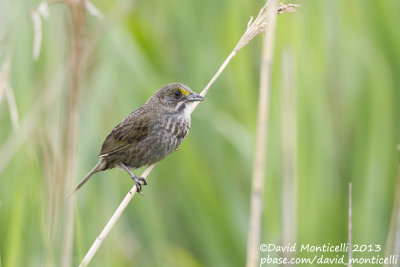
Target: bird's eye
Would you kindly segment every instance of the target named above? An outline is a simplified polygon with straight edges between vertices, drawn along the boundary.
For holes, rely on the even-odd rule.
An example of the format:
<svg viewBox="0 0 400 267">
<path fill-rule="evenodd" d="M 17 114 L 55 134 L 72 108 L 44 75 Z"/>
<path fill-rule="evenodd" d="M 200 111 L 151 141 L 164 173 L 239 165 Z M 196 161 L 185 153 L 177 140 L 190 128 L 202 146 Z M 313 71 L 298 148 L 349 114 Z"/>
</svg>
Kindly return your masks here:
<svg viewBox="0 0 400 267">
<path fill-rule="evenodd" d="M 180 97 L 182 93 L 181 92 L 180 90 L 176 90 L 174 93 L 175 97 L 178 98 Z"/>
</svg>

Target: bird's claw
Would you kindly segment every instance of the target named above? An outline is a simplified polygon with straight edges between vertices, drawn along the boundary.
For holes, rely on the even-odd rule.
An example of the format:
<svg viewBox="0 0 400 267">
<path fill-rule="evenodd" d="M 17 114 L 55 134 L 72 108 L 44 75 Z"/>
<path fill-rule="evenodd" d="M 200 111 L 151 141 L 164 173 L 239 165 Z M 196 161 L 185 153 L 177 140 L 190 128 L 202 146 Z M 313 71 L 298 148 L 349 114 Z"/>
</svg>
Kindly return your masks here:
<svg viewBox="0 0 400 267">
<path fill-rule="evenodd" d="M 148 184 L 146 179 L 143 177 L 139 177 L 138 179 L 143 185 L 147 185 Z"/>
<path fill-rule="evenodd" d="M 143 177 L 134 177 L 133 179 L 135 183 L 137 190 L 138 193 L 142 195 L 145 195 L 142 192 L 142 185 L 146 185 L 148 184 L 145 178 Z"/>
</svg>

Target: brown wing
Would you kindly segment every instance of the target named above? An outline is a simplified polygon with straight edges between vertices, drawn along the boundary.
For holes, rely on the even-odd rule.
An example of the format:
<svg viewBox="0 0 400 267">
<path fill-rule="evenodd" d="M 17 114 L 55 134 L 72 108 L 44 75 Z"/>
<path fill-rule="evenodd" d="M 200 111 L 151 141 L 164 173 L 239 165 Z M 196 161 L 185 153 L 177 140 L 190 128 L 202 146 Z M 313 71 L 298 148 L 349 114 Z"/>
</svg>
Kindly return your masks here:
<svg viewBox="0 0 400 267">
<path fill-rule="evenodd" d="M 139 109 L 128 116 L 124 121 L 117 125 L 107 137 L 103 143 L 99 157 L 103 157 L 115 152 L 119 151 L 131 145 L 133 145 L 146 138 L 148 134 L 150 121 L 151 118 L 150 115 L 143 112 Z"/>
</svg>

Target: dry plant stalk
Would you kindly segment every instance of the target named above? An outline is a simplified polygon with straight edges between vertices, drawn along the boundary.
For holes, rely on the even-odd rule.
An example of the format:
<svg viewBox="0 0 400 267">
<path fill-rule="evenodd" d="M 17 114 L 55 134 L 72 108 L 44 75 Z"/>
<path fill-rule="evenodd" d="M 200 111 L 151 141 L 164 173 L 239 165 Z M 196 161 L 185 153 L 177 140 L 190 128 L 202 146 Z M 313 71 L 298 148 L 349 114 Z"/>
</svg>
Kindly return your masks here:
<svg viewBox="0 0 400 267">
<path fill-rule="evenodd" d="M 349 196 L 348 219 L 348 242 L 349 246 L 348 257 L 348 266 L 351 267 L 352 267 L 351 261 L 352 257 L 352 183 L 349 183 Z"/>
<path fill-rule="evenodd" d="M 63 83 L 62 74 L 60 71 L 44 91 L 31 109 L 23 119 L 21 130 L 10 135 L 6 141 L 0 148 L 0 158 L 3 158 L 0 162 L 0 175 L 6 167 L 14 155 L 30 135 L 32 131 L 38 123 L 39 115 L 51 107 L 51 103 L 58 97 L 61 92 L 59 86 Z M 41 2 L 39 5 L 30 12 L 30 16 L 33 21 L 34 27 L 33 59 L 37 59 L 40 53 L 41 39 L 41 29 L 37 26 L 41 26 L 41 22 L 34 21 L 40 18 L 47 18 L 49 15 L 49 7 L 57 3 L 71 4 L 76 5 L 76 0 L 50 0 Z M 0 104 L 3 96 L 7 88 L 6 87 L 7 83 L 12 94 L 13 92 L 8 80 L 9 66 L 7 58 L 11 58 L 11 52 L 9 52 L 5 60 L 3 60 L 2 66 L 0 72 Z M 85 7 L 88 13 L 101 19 L 102 15 L 93 4 L 86 0 L 85 3 Z M 10 118 L 13 120 L 18 117 L 17 109 L 12 107 L 9 114 L 15 114 Z M 17 121 L 12 121 L 14 129 L 19 130 L 19 120 Z M 85 54 L 81 62 L 86 62 L 89 55 Z M 18 27 L 15 31 L 9 33 L 12 37 L 11 33 L 18 32 L 22 27 Z M 91 46 L 93 49 L 95 41 L 91 40 L 94 38 L 88 38 L 92 41 Z M 21 26 L 26 21 L 22 20 L 17 26 Z M 7 99 L 13 100 L 13 96 Z M 10 36 L 6 39 L 12 39 Z M 3 71 L 7 69 L 7 73 Z M 57 87 L 57 91 L 53 89 Z M 16 107 L 16 103 L 10 106 L 14 105 Z"/>
<path fill-rule="evenodd" d="M 84 56 L 84 37 L 86 16 L 86 12 L 85 0 L 81 0 L 74 5 L 70 5 L 70 10 L 72 22 L 71 26 L 72 28 L 72 38 L 69 62 L 69 72 L 71 76 L 71 87 L 69 92 L 65 122 L 63 133 L 64 133 L 63 139 L 65 155 L 65 162 L 63 166 L 63 173 L 65 176 L 65 185 L 69 190 L 73 185 L 73 178 L 76 172 L 76 159 L 78 136 L 78 123 L 79 119 L 78 114 L 78 110 L 79 92 L 80 84 L 84 62 L 81 60 Z M 71 266 L 72 258 L 73 233 L 74 225 L 74 216 L 73 201 L 68 201 L 66 204 L 66 215 L 62 256 L 61 262 L 63 267 L 67 267 Z"/>
<path fill-rule="evenodd" d="M 130 191 L 127 194 L 115 212 L 93 244 L 92 246 L 84 258 L 79 266 L 87 266 L 96 252 L 101 245 L 105 238 L 108 234 L 119 218 L 135 194 L 137 190 L 136 185 L 134 185 Z M 141 177 L 145 178 L 149 175 L 152 170 L 154 166 L 155 165 L 149 165 L 144 171 L 141 176 Z"/>
<path fill-rule="evenodd" d="M 87 12 L 93 16 L 98 18 L 102 18 L 102 14 L 90 1 L 86 0 L 50 0 L 48 1 L 43 1 L 35 8 L 31 11 L 30 16 L 32 20 L 34 33 L 33 47 L 33 51 L 32 55 L 34 60 L 38 60 L 40 54 L 42 38 L 42 19 L 47 19 L 49 16 L 49 6 L 59 3 L 63 3 L 67 5 L 72 8 L 76 6 L 82 5 Z"/>
<path fill-rule="evenodd" d="M 0 173 L 3 171 L 13 156 L 27 139 L 38 124 L 38 120 L 45 111 L 49 110 L 60 95 L 66 73 L 76 78 L 68 80 L 74 80 L 72 86 L 75 93 L 75 100 L 71 101 L 75 103 L 71 110 L 75 110 L 75 115 L 70 116 L 77 116 L 77 95 L 79 77 L 84 71 L 85 66 L 80 67 L 80 69 L 76 68 L 78 62 L 86 62 L 89 57 L 90 53 L 78 53 L 74 55 L 72 48 L 69 60 L 70 65 L 67 71 L 63 69 L 57 73 L 47 87 L 39 97 L 34 105 L 23 119 L 21 129 L 10 135 L 6 141 L 0 148 L 0 157 L 2 160 L 0 163 Z M 88 14 L 101 18 L 102 15 L 93 4 L 86 0 L 50 0 L 41 2 L 38 6 L 31 11 L 29 15 L 32 20 L 34 31 L 33 54 L 33 59 L 37 60 L 39 56 L 42 36 L 41 19 L 46 19 L 49 15 L 49 7 L 58 3 L 65 4 L 66 7 L 75 8 L 82 3 Z M 12 51 L 12 49 L 5 55 L 0 70 L 0 103 L 4 92 L 5 96 L 6 94 L 10 109 L 10 114 L 14 130 L 18 130 L 19 125 L 18 120 L 18 116 L 15 99 L 9 80 L 9 74 Z M 67 223 L 65 225 L 62 264 L 64 266 L 71 266 L 73 237 L 73 208 L 67 204 L 66 210 L 66 218 Z M 52 165 L 57 167 L 60 163 L 65 164 L 64 169 L 69 170 L 61 172 L 59 169 L 51 174 L 52 178 L 56 176 L 67 183 L 73 181 L 72 177 L 65 179 L 65 176 L 72 176 L 74 172 L 75 167 L 70 168 L 66 166 L 76 159 L 74 156 L 75 152 L 69 152 L 66 154 L 73 155 L 66 160 L 57 161 L 58 154 L 53 150 Z M 58 207 L 60 193 L 65 185 L 56 184 L 52 186 L 53 192 L 55 189 L 54 199 L 49 200 L 52 206 Z M 90 43 L 86 44 L 89 48 L 93 48 L 99 35 L 99 30 L 90 33 L 96 38 L 89 38 Z M 55 215 L 53 217 L 58 218 L 59 209 L 55 208 Z M 69 124 L 74 119 L 67 119 L 65 124 Z M 55 219 L 52 225 L 58 225 L 58 221 Z M 76 119 L 70 125 L 77 125 Z M 69 149 L 75 146 L 66 144 Z M 86 24 L 85 21 L 81 21 L 81 25 Z M 101 27 L 102 32 L 106 27 Z M 64 138 L 66 143 L 71 143 Z M 50 229 L 54 232 L 56 229 Z M 10 43 L 12 38 L 9 37 Z M 13 31 L 8 35 L 12 35 Z"/>
<path fill-rule="evenodd" d="M 273 54 L 273 49 L 275 37 L 276 20 L 278 4 L 278 0 L 269 0 L 264 8 L 264 17 L 261 22 L 265 25 L 260 75 L 260 87 L 259 91 L 256 136 L 256 143 L 253 170 L 250 212 L 247 246 L 247 258 L 246 267 L 253 267 L 258 266 L 260 238 L 261 234 L 262 211 L 263 201 L 263 193 L 265 170 L 266 144 L 268 129 L 269 105 L 269 99 L 271 83 L 271 73 Z"/>
<path fill-rule="evenodd" d="M 65 3 L 70 9 L 72 21 L 72 40 L 69 61 L 69 72 L 72 82 L 67 101 L 67 106 L 64 129 L 63 144 L 63 150 L 65 152 L 61 175 L 64 180 L 66 188 L 72 187 L 72 182 L 76 167 L 76 161 L 75 163 L 78 132 L 78 113 L 79 85 L 84 67 L 84 44 L 83 39 L 84 27 L 86 23 L 86 12 L 101 19 L 102 14 L 94 5 L 87 0 L 50 0 L 41 2 L 36 8 L 31 11 L 31 17 L 33 24 L 34 31 L 33 58 L 35 61 L 39 57 L 42 39 L 42 18 L 45 19 L 49 17 L 49 6 L 58 3 Z M 61 262 L 62 266 L 71 266 L 74 222 L 73 209 L 73 203 L 69 201 L 66 205 L 66 218 L 62 256 Z"/>
<path fill-rule="evenodd" d="M 51 105 L 61 93 L 61 87 L 60 85 L 63 81 L 61 73 L 58 73 L 44 90 L 28 113 L 23 119 L 21 123 L 20 131 L 14 133 L 10 135 L 0 148 L 0 157 L 3 161 L 0 161 L 0 174 L 3 172 L 7 165 L 11 160 L 14 155 L 30 135 L 33 130 L 38 123 L 38 119 L 43 112 L 49 109 Z"/>
<path fill-rule="evenodd" d="M 70 101 L 67 105 L 66 119 L 64 143 L 65 158 L 62 162 L 64 166 L 64 171 L 60 172 L 57 176 L 67 183 L 73 181 L 72 177 L 75 171 L 76 145 L 78 109 L 78 89 L 80 77 L 84 67 L 81 63 L 86 62 L 87 54 L 82 53 L 81 48 L 75 49 L 80 46 L 84 43 L 76 37 L 83 34 L 76 34 L 86 23 L 85 19 L 75 17 L 71 24 L 76 27 L 72 31 L 74 35 L 74 41 L 69 59 L 69 69 L 65 71 L 59 72 L 48 87 L 40 96 L 31 110 L 25 115 L 20 131 L 17 107 L 14 94 L 9 81 L 9 77 L 12 48 L 6 54 L 0 68 L 0 103 L 4 94 L 5 95 L 9 105 L 11 121 L 14 131 L 0 148 L 0 156 L 3 160 L 0 163 L 0 173 L 3 171 L 15 153 L 26 140 L 34 129 L 38 122 L 39 114 L 50 108 L 54 101 L 61 93 L 61 86 L 55 86 L 61 84 L 63 80 L 63 72 L 66 72 L 71 75 L 72 85 Z M 49 7 L 54 4 L 60 3 L 64 4 L 71 9 L 71 13 L 77 9 L 81 9 L 81 13 L 80 17 L 85 17 L 85 12 L 101 19 L 102 15 L 94 5 L 87 0 L 51 0 L 47 1 L 43 1 L 35 8 L 30 12 L 29 16 L 32 20 L 34 33 L 33 50 L 32 56 L 34 60 L 37 60 L 40 54 L 42 38 L 42 19 L 48 18 L 49 14 Z M 62 262 L 62 266 L 71 266 L 73 237 L 73 208 L 67 204 L 66 210 L 66 221 L 64 234 L 64 244 Z M 20 20 L 15 31 L 10 31 L 7 38 L 11 43 L 13 33 L 21 29 L 21 24 L 25 23 L 25 20 Z M 68 134 L 70 129 L 72 129 L 72 135 Z M 53 159 L 55 165 L 57 165 L 57 161 Z"/>
<path fill-rule="evenodd" d="M 14 131 L 18 131 L 20 128 L 19 121 L 19 117 L 16 102 L 14 93 L 10 84 L 9 78 L 10 78 L 11 56 L 11 52 L 10 52 L 6 54 L 0 69 L 0 104 L 4 93 L 5 95 L 8 103 L 10 116 L 12 124 Z"/>
<path fill-rule="evenodd" d="M 297 207 L 296 203 L 297 197 L 297 138 L 296 99 L 294 59 L 290 49 L 285 49 L 282 59 L 282 79 L 281 102 L 281 125 L 282 147 L 282 174 L 283 178 L 282 193 L 282 233 L 282 244 L 294 243 L 296 241 L 297 231 Z M 293 252 L 285 251 L 283 253 L 283 257 L 291 258 L 295 256 Z"/>
<path fill-rule="evenodd" d="M 296 8 L 300 7 L 300 5 L 294 4 L 288 4 L 286 5 L 282 5 L 278 6 L 277 14 L 278 12 L 278 14 L 285 13 L 292 13 L 296 12 Z"/>
<path fill-rule="evenodd" d="M 49 17 L 49 11 L 48 9 L 49 3 L 45 1 L 44 1 L 39 4 L 37 8 L 33 9 L 31 13 L 31 17 L 33 24 L 34 33 L 33 52 L 33 59 L 36 61 L 39 57 L 41 47 L 42 35 L 42 22 L 41 18 L 46 19 Z"/>
<path fill-rule="evenodd" d="M 266 18 L 272 14 L 276 16 L 277 13 L 292 12 L 292 8 L 286 8 L 282 6 L 278 9 L 277 5 L 270 5 L 271 0 L 266 3 L 266 4 L 260 11 L 258 15 L 254 21 L 251 19 L 245 32 L 234 49 L 220 67 L 217 72 L 206 86 L 200 93 L 201 96 L 205 96 L 210 88 L 226 67 L 234 56 L 247 44 L 256 36 L 260 33 L 264 31 L 266 24 L 270 22 Z M 92 245 L 79 266 L 82 267 L 88 265 L 102 243 L 133 197 L 137 190 L 136 186 L 134 185 L 125 197 L 101 233 Z M 141 176 L 142 177 L 147 178 L 155 165 L 149 165 L 144 171 Z M 197 102 L 192 106 L 192 113 L 199 103 Z M 290 7 L 294 5 L 286 5 Z M 278 0 L 272 0 L 276 2 Z"/>
</svg>

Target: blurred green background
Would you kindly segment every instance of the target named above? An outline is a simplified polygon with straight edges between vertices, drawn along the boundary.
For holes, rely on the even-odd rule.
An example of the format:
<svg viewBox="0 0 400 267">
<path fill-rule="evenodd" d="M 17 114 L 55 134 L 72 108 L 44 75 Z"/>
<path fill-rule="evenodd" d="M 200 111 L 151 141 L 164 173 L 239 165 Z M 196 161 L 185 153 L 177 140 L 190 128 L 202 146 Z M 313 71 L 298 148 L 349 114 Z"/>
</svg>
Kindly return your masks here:
<svg viewBox="0 0 400 267">
<path fill-rule="evenodd" d="M 400 33 L 400 1 L 352 0 L 301 1 L 302 6 L 296 14 L 283 14 L 278 17 L 273 68 L 262 233 L 261 242 L 278 244 L 284 240 L 285 213 L 295 214 L 293 240 L 302 243 L 322 244 L 347 242 L 347 223 L 348 183 L 353 182 L 353 243 L 380 244 L 385 248 L 395 191 L 397 168 L 396 144 L 400 142 Z M 157 165 L 148 179 L 150 185 L 144 188 L 145 198 L 136 195 L 93 259 L 91 266 L 245 266 L 248 220 L 257 110 L 259 74 L 262 39 L 260 35 L 238 54 L 213 86 L 206 99 L 192 115 L 192 129 L 178 152 L 174 153 Z M 65 226 L 65 196 L 70 190 L 65 179 L 65 138 L 69 136 L 67 118 L 71 76 L 69 65 L 71 37 L 71 12 L 65 4 L 52 4 L 48 20 L 42 20 L 43 36 L 39 60 L 32 60 L 33 28 L 29 13 L 40 1 L 12 1 L 0 0 L 0 61 L 3 66 L 8 54 L 11 60 L 9 82 L 14 92 L 20 127 L 13 128 L 8 101 L 4 90 L 0 91 L 0 266 L 61 266 Z M 256 16 L 264 1 L 213 0 L 119 1 L 93 0 L 93 4 L 104 14 L 102 20 L 87 14 L 83 47 L 87 53 L 86 68 L 81 77 L 78 99 L 78 148 L 73 157 L 76 167 L 73 184 L 77 183 L 97 162 L 97 156 L 103 140 L 112 128 L 162 86 L 172 82 L 182 82 L 197 92 L 201 91 L 243 34 L 250 16 Z M 132 185 L 132 181 L 125 172 L 117 169 L 97 174 L 76 196 L 72 265 L 77 266 Z M 295 89 L 295 138 L 293 154 L 295 161 L 294 205 L 285 205 L 283 200 L 288 188 L 282 181 L 284 163 L 282 129 L 285 108 L 281 92 L 286 78 L 283 55 L 288 55 L 293 75 L 289 78 Z"/>
</svg>

